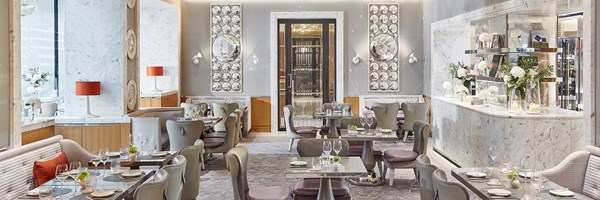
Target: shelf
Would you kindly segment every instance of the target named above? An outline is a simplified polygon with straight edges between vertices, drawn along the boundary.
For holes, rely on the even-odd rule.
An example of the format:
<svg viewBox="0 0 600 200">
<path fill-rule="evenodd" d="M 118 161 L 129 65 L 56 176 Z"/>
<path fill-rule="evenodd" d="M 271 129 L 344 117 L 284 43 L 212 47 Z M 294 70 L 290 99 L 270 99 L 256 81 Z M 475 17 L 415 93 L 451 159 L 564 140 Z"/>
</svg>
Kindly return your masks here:
<svg viewBox="0 0 600 200">
<path fill-rule="evenodd" d="M 320 69 L 313 69 L 307 68 L 309 69 L 305 68 L 301 68 L 297 69 L 293 69 L 294 72 L 319 72 L 322 70 Z"/>
<path fill-rule="evenodd" d="M 501 54 L 520 53 L 560 53 L 562 52 L 562 48 L 496 48 L 494 49 L 481 49 L 465 50 L 465 54 Z"/>
<path fill-rule="evenodd" d="M 292 48 L 320 48 L 323 46 L 321 45 L 292 45 Z"/>
</svg>

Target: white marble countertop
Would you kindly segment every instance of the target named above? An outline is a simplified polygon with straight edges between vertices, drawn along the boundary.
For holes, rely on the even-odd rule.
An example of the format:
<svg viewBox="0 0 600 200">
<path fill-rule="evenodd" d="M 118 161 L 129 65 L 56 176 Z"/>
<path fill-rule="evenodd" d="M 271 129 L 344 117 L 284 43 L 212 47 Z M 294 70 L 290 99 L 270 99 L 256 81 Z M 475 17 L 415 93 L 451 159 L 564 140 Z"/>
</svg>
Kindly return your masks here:
<svg viewBox="0 0 600 200">
<path fill-rule="evenodd" d="M 32 121 L 31 121 L 27 119 L 26 120 L 22 122 L 21 131 L 21 132 L 25 132 L 43 128 L 51 126 L 53 126 L 55 123 L 54 119 L 36 119 Z"/>
<path fill-rule="evenodd" d="M 510 113 L 506 107 L 491 105 L 487 106 L 481 105 L 472 105 L 469 103 L 461 101 L 455 98 L 448 98 L 437 96 L 435 96 L 431 99 L 434 101 L 440 101 L 456 105 L 470 110 L 484 114 L 489 116 L 503 118 L 532 119 L 541 118 L 555 118 L 578 119 L 583 119 L 583 112 L 579 112 L 565 109 L 557 108 L 542 108 L 542 113 L 538 114 L 518 114 Z"/>
<path fill-rule="evenodd" d="M 141 92 L 140 97 L 160 97 L 169 95 L 179 92 L 176 90 L 173 90 L 169 91 L 156 92 L 148 91 L 143 91 Z"/>
</svg>

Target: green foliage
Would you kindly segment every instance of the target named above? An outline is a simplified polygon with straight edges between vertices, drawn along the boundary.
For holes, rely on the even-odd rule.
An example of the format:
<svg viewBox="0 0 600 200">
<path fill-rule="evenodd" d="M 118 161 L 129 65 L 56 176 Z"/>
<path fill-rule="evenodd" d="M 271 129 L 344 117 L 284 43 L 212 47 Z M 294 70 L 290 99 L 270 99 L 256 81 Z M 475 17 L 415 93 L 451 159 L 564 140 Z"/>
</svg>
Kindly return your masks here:
<svg viewBox="0 0 600 200">
<path fill-rule="evenodd" d="M 138 148 L 134 146 L 130 146 L 128 150 L 130 152 L 128 153 L 134 154 L 138 152 Z"/>
<path fill-rule="evenodd" d="M 90 175 L 91 174 L 87 171 L 81 171 L 83 172 L 79 172 L 77 178 L 78 180 L 83 182 L 84 180 L 85 182 Z"/>
<path fill-rule="evenodd" d="M 514 180 L 518 177 L 518 173 L 514 171 L 510 171 L 507 175 L 507 178 L 510 180 Z"/>
<path fill-rule="evenodd" d="M 332 162 L 334 163 L 338 163 L 341 162 L 341 157 L 337 156 L 333 156 L 332 158 Z"/>
<path fill-rule="evenodd" d="M 350 130 L 355 131 L 356 131 L 358 127 L 355 125 L 354 125 L 350 127 Z"/>
</svg>

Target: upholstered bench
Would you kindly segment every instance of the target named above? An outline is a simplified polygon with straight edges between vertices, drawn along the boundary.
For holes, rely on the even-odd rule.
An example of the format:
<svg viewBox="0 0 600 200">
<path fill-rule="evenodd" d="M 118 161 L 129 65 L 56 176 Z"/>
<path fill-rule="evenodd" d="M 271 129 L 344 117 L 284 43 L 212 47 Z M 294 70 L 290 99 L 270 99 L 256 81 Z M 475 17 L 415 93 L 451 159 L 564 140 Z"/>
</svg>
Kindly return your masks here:
<svg viewBox="0 0 600 200">
<path fill-rule="evenodd" d="M 578 193 L 585 198 L 594 199 L 600 199 L 600 148 L 593 146 L 587 146 L 585 150 L 574 152 L 569 155 L 561 162 L 556 166 L 543 172 L 543 175 L 551 181 L 574 192 Z"/>
<path fill-rule="evenodd" d="M 59 135 L 2 152 L 0 152 L 0 199 L 13 199 L 34 187 L 33 178 L 33 167 L 34 161 L 48 160 L 54 158 L 62 152 L 66 154 L 69 161 L 78 161 L 82 163 L 88 163 L 91 159 L 92 155 L 75 142 L 71 140 L 65 139 Z"/>
<path fill-rule="evenodd" d="M 132 142 L 137 142 L 138 137 L 141 133 L 147 136 L 148 142 L 143 146 L 148 147 L 152 147 L 157 144 L 163 150 L 169 150 L 169 137 L 166 126 L 166 120 L 175 120 L 179 117 L 184 117 L 184 108 L 180 107 L 171 107 L 169 108 L 152 108 L 139 110 L 135 112 L 128 115 L 128 117 L 131 117 L 132 137 Z"/>
</svg>

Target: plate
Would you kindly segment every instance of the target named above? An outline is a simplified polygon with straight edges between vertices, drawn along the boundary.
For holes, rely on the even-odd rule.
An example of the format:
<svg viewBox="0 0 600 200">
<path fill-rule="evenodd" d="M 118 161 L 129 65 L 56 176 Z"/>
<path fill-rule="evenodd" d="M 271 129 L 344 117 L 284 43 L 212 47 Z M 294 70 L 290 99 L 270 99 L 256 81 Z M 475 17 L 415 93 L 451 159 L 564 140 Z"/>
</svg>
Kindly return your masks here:
<svg viewBox="0 0 600 200">
<path fill-rule="evenodd" d="M 356 131 L 365 131 L 365 128 L 356 128 Z"/>
<path fill-rule="evenodd" d="M 490 195 L 495 196 L 507 197 L 511 195 L 512 193 L 510 191 L 502 189 L 489 189 L 491 190 L 487 190 L 487 191 Z"/>
<path fill-rule="evenodd" d="M 379 10 L 378 6 L 374 5 L 371 5 L 369 10 L 373 13 L 375 14 L 379 12 Z"/>
<path fill-rule="evenodd" d="M 395 15 L 393 15 L 389 17 L 389 20 L 391 23 L 395 23 L 394 24 L 398 22 L 398 17 Z"/>
<path fill-rule="evenodd" d="M 232 89 L 235 91 L 240 91 L 241 90 L 241 86 L 240 83 L 236 82 L 235 81 L 232 85 Z"/>
<path fill-rule="evenodd" d="M 305 161 L 294 161 L 290 162 L 290 165 L 293 166 L 306 166 L 307 164 L 307 162 Z"/>
<path fill-rule="evenodd" d="M 520 172 L 518 175 L 521 177 L 530 179 L 532 177 L 533 173 L 531 172 L 523 173 L 525 172 Z"/>
<path fill-rule="evenodd" d="M 382 129 L 381 131 L 384 133 L 390 133 L 393 131 L 390 129 Z"/>
<path fill-rule="evenodd" d="M 386 15 L 384 15 L 379 18 L 379 19 L 381 22 L 382 23 L 387 23 L 388 21 L 388 16 Z"/>
<path fill-rule="evenodd" d="M 229 24 L 227 23 L 231 22 L 231 17 L 229 16 L 224 16 L 223 15 L 222 20 L 224 24 Z"/>
<path fill-rule="evenodd" d="M 393 5 L 389 7 L 389 11 L 393 14 L 396 14 L 398 11 L 398 7 L 395 5 Z"/>
<path fill-rule="evenodd" d="M 388 10 L 388 7 L 386 5 L 382 5 L 380 8 L 381 13 L 386 14 L 387 14 Z"/>
<path fill-rule="evenodd" d="M 212 86 L 212 90 L 215 91 L 220 91 L 221 90 L 221 86 L 220 83 L 214 83 Z"/>
<path fill-rule="evenodd" d="M 110 157 L 120 157 L 120 152 L 109 152 L 107 155 Z"/>
<path fill-rule="evenodd" d="M 383 24 L 380 26 L 380 31 L 383 33 L 387 33 L 389 29 L 387 25 Z"/>
<path fill-rule="evenodd" d="M 36 188 L 34 189 L 26 192 L 27 197 L 28 196 L 39 196 L 39 192 L 40 192 L 39 188 Z"/>
<path fill-rule="evenodd" d="M 134 111 L 136 110 L 138 94 L 137 85 L 135 81 L 136 80 L 130 80 L 127 85 L 127 109 L 130 111 Z"/>
<path fill-rule="evenodd" d="M 222 11 L 221 10 L 220 6 L 213 6 L 212 9 L 212 13 L 214 14 L 218 14 Z"/>
<path fill-rule="evenodd" d="M 131 171 L 126 171 L 122 173 L 121 174 L 122 177 L 137 177 L 143 174 L 142 171 L 137 170 L 133 170 Z"/>
<path fill-rule="evenodd" d="M 93 197 L 99 198 L 108 197 L 114 194 L 114 190 L 98 190 L 96 191 L 91 193 L 90 195 Z"/>
<path fill-rule="evenodd" d="M 127 57 L 130 59 L 134 59 L 136 55 L 137 49 L 137 41 L 135 33 L 132 29 L 129 29 L 127 33 Z"/>
<path fill-rule="evenodd" d="M 159 152 L 155 152 L 150 154 L 151 157 L 162 157 L 167 155 L 169 153 L 165 151 L 161 151 Z"/>
<path fill-rule="evenodd" d="M 233 6 L 231 9 L 231 11 L 233 14 L 237 14 L 240 13 L 241 9 L 241 7 L 236 5 L 237 6 Z"/>
<path fill-rule="evenodd" d="M 373 90 L 378 90 L 379 88 L 379 86 L 377 82 L 371 82 L 370 85 L 370 89 Z"/>
<path fill-rule="evenodd" d="M 217 15 L 216 15 L 212 17 L 212 23 L 215 24 L 219 24 L 221 21 L 221 17 Z"/>
<path fill-rule="evenodd" d="M 375 24 L 371 25 L 370 28 L 371 32 L 376 33 L 380 32 L 379 31 L 379 27 Z"/>
<path fill-rule="evenodd" d="M 227 82 L 225 83 L 223 83 L 222 87 L 224 91 L 230 91 L 232 88 L 231 84 Z"/>
<path fill-rule="evenodd" d="M 473 172 L 468 172 L 465 174 L 469 177 L 479 178 L 483 178 L 487 175 L 485 173 L 481 172 L 471 171 Z"/>
<path fill-rule="evenodd" d="M 383 90 L 387 90 L 388 88 L 388 83 L 387 82 L 384 82 L 380 83 L 380 89 Z"/>
<path fill-rule="evenodd" d="M 549 190 L 549 193 L 556 196 L 563 197 L 571 197 L 575 195 L 575 193 L 565 188 L 560 188 L 562 189 L 557 189 Z"/>
</svg>

